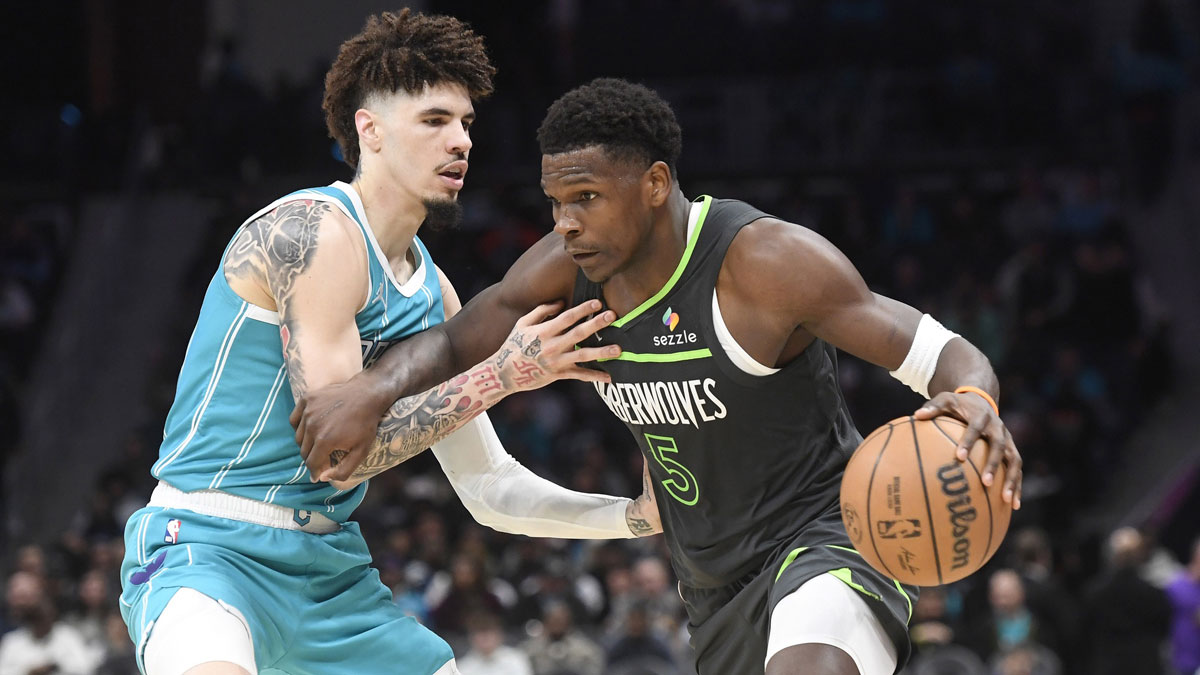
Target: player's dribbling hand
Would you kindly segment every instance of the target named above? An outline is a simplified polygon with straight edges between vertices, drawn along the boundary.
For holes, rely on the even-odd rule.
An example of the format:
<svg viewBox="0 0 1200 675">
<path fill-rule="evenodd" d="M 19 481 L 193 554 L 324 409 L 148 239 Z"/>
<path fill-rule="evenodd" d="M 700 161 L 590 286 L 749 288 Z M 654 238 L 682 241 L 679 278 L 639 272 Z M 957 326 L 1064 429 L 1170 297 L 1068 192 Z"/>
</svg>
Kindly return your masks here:
<svg viewBox="0 0 1200 675">
<path fill-rule="evenodd" d="M 958 419 L 967 425 L 956 449 L 956 456 L 959 461 L 966 461 L 969 448 L 980 438 L 988 445 L 988 457 L 982 476 L 983 485 L 991 486 L 998 468 L 1002 461 L 1006 467 L 1006 480 L 1002 498 L 1015 509 L 1020 509 L 1023 461 L 1015 445 L 1012 435 L 991 406 L 982 396 L 969 392 L 959 393 L 942 392 L 928 401 L 913 414 L 916 419 L 926 420 L 943 415 Z"/>
<path fill-rule="evenodd" d="M 603 308 L 598 300 L 591 300 L 558 313 L 562 303 L 542 304 L 519 319 L 509 335 L 491 360 L 508 392 L 535 389 L 561 379 L 575 379 L 583 381 L 609 381 L 609 376 L 602 371 L 579 365 L 588 362 L 619 357 L 621 350 L 616 344 L 601 347 L 575 348 L 578 344 L 616 319 L 615 313 L 609 310 L 587 317 Z"/>
</svg>

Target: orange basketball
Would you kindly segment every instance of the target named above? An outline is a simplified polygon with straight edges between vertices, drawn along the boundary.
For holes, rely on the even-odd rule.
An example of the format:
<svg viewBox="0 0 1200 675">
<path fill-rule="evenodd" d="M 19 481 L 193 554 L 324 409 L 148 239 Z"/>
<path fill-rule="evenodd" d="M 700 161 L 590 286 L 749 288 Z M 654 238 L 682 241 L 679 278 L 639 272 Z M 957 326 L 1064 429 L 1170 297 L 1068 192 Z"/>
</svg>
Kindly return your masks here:
<svg viewBox="0 0 1200 675">
<path fill-rule="evenodd" d="M 860 445 L 847 463 L 840 493 L 843 521 L 851 541 L 868 563 L 881 572 L 904 583 L 929 587 L 957 581 L 979 569 L 997 550 L 1009 526 L 1012 508 L 1001 499 L 1006 470 L 1001 465 L 990 488 L 982 484 L 981 476 L 986 462 L 987 444 L 981 440 L 972 445 L 967 462 L 959 462 L 953 453 L 966 425 L 955 419 L 943 416 L 928 420 L 916 420 L 912 417 L 897 418 L 871 433 Z"/>
</svg>

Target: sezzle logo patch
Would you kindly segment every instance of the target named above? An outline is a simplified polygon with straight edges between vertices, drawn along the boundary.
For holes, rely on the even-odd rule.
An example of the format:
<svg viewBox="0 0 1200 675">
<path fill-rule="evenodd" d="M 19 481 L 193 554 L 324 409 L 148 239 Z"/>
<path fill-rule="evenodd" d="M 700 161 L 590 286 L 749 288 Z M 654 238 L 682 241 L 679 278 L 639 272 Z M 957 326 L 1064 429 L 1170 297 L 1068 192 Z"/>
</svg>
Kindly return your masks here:
<svg viewBox="0 0 1200 675">
<path fill-rule="evenodd" d="M 685 330 L 680 333 L 653 337 L 653 344 L 656 346 L 667 346 L 688 344 L 697 342 L 697 337 L 695 333 Z M 678 313 L 673 312 L 671 307 L 668 307 L 661 318 L 664 326 L 673 334 L 680 321 L 680 317 Z"/>
<path fill-rule="evenodd" d="M 679 323 L 680 318 L 678 314 L 673 312 L 671 307 L 668 307 L 662 317 L 663 323 L 669 330 L 673 332 Z"/>
</svg>

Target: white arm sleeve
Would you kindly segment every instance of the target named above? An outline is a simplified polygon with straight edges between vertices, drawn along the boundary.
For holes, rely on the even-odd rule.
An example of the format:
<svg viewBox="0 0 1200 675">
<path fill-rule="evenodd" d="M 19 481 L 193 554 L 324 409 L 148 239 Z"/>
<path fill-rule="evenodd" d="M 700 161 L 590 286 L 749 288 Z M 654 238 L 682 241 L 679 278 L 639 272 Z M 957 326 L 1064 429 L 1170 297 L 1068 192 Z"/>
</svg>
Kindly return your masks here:
<svg viewBox="0 0 1200 675">
<path fill-rule="evenodd" d="M 519 463 L 504 450 L 485 412 L 435 445 L 432 450 L 456 493 L 473 517 L 480 523 L 503 532 L 539 537 L 590 539 L 634 538 L 626 521 L 626 508 L 631 499 L 572 491 L 538 476 Z"/>
</svg>

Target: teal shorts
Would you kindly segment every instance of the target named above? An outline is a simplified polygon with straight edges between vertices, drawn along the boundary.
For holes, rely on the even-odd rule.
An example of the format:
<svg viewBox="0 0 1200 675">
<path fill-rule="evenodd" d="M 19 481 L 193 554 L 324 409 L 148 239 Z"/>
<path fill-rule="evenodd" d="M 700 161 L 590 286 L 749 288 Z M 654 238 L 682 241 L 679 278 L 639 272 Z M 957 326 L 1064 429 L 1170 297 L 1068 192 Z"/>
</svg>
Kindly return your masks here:
<svg viewBox="0 0 1200 675">
<path fill-rule="evenodd" d="M 145 672 L 141 657 L 155 621 L 178 588 L 190 588 L 239 609 L 251 628 L 256 662 L 261 672 L 297 675 L 325 675 L 379 673 L 431 675 L 454 657 L 447 643 L 395 606 L 391 591 L 380 582 L 378 572 L 370 567 L 371 555 L 356 523 L 344 523 L 340 530 L 327 534 L 310 534 L 203 515 L 188 510 L 146 506 L 131 516 L 125 531 L 126 554 L 121 567 L 122 590 L 120 609 L 137 650 L 138 665 Z"/>
</svg>

